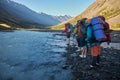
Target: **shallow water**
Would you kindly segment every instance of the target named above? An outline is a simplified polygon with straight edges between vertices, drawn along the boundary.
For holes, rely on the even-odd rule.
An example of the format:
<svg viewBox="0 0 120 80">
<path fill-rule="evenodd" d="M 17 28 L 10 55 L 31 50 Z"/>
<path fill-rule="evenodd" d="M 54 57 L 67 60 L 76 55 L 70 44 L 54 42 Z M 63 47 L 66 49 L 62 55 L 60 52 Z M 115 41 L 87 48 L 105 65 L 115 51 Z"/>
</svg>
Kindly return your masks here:
<svg viewBox="0 0 120 80">
<path fill-rule="evenodd" d="M 66 52 L 65 49 L 66 45 L 65 44 L 64 45 L 65 41 L 63 41 L 63 36 L 54 35 L 58 33 L 56 32 L 42 32 L 26 31 L 22 30 L 24 31 L 5 32 L 0 32 L 0 80 L 69 80 L 71 79 L 70 74 L 71 76 L 70 70 L 63 70 L 62 68 L 62 64 L 63 66 L 65 62 L 65 58 L 62 57 L 61 53 L 65 53 Z"/>
</svg>

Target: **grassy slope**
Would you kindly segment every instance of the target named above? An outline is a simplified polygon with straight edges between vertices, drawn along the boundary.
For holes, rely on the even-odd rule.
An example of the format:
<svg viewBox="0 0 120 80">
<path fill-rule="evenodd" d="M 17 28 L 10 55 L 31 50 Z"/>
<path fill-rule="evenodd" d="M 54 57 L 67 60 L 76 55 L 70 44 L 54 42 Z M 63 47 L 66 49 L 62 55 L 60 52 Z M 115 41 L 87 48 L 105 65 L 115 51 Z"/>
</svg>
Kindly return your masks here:
<svg viewBox="0 0 120 80">
<path fill-rule="evenodd" d="M 12 29 L 10 28 L 12 27 L 6 24 L 1 23 L 0 26 L 0 30 Z"/>
<path fill-rule="evenodd" d="M 110 25 L 111 29 L 117 29 L 115 28 L 120 29 L 120 8 L 119 3 L 120 5 L 120 0 L 96 0 L 96 2 L 95 2 L 87 8 L 84 12 L 70 20 L 66 21 L 67 22 L 69 22 L 73 24 L 74 22 L 84 17 L 91 18 L 95 16 L 101 15 L 105 16 L 105 17 Z M 66 23 L 64 22 L 58 25 L 53 26 L 52 29 L 64 29 L 64 25 L 62 24 Z"/>
</svg>

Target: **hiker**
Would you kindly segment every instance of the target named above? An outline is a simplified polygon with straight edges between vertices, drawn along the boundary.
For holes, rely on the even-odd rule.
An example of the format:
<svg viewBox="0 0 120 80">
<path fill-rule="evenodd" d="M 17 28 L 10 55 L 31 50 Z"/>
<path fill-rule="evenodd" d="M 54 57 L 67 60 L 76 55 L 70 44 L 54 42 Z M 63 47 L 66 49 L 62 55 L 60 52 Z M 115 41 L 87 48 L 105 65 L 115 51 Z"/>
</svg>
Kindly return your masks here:
<svg viewBox="0 0 120 80">
<path fill-rule="evenodd" d="M 95 17 L 91 19 L 88 19 L 86 20 L 87 34 L 86 40 L 88 45 L 91 49 L 92 63 L 91 61 L 90 67 L 91 69 L 95 67 L 95 66 L 99 66 L 100 60 L 100 53 L 101 55 L 100 44 L 103 42 L 105 42 L 109 40 L 107 39 L 111 37 L 109 36 L 107 37 L 105 32 L 105 28 L 107 28 L 107 26 L 104 26 L 104 21 L 98 16 L 99 17 Z"/>
<path fill-rule="evenodd" d="M 80 46 L 79 42 L 80 44 L 79 39 L 78 33 L 80 33 L 78 31 L 79 21 L 78 19 L 78 21 L 74 23 L 74 29 L 73 34 L 77 42 L 77 44 L 78 50 L 76 51 L 80 51 L 81 50 Z"/>
<path fill-rule="evenodd" d="M 80 39 L 81 51 L 82 51 L 81 55 L 78 55 L 82 58 L 86 58 L 87 48 L 87 43 L 85 39 L 86 39 L 86 29 L 85 22 L 87 18 L 84 18 L 80 20 L 80 27 L 79 25 L 80 29 L 79 28 L 81 35 L 80 33 L 80 37 L 79 41 Z"/>
<path fill-rule="evenodd" d="M 82 58 L 86 58 L 87 47 L 85 46 L 87 45 L 85 40 L 86 36 L 86 32 L 85 23 L 86 18 L 84 18 L 82 19 L 78 21 L 77 20 L 77 24 L 78 24 L 76 29 L 78 30 L 74 31 L 74 34 L 76 34 L 76 38 L 78 43 L 79 48 L 80 46 L 81 51 L 81 55 L 78 55 Z"/>
<path fill-rule="evenodd" d="M 86 22 L 87 32 L 87 36 L 86 41 L 89 43 L 87 43 L 90 48 L 91 52 L 92 60 L 90 65 L 90 69 L 91 69 L 95 66 L 99 65 L 100 57 L 100 42 L 96 40 L 95 39 L 92 29 L 93 26 L 92 26 L 90 22 L 92 21 L 89 19 L 87 19 Z"/>
<path fill-rule="evenodd" d="M 67 45 L 70 45 L 70 38 L 72 31 L 72 24 L 68 23 L 65 23 L 64 33 L 65 32 L 66 32 L 67 40 Z"/>
</svg>

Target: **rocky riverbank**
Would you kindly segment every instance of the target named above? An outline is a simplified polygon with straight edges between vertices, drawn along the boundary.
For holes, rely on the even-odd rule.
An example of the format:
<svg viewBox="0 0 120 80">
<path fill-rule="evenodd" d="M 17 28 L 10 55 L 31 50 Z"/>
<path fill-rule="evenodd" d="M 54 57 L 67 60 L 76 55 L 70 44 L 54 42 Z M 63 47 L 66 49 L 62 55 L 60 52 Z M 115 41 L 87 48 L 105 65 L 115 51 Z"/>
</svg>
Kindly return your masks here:
<svg viewBox="0 0 120 80">
<path fill-rule="evenodd" d="M 64 56 L 67 58 L 66 63 L 63 67 L 63 69 L 71 69 L 72 71 L 73 76 L 72 80 L 120 80 L 120 48 L 118 49 L 112 48 L 114 47 L 108 48 L 110 47 L 105 48 L 101 47 L 101 59 L 100 66 L 98 67 L 93 68 L 95 69 L 90 69 L 89 65 L 90 65 L 92 59 L 90 53 L 90 49 L 88 49 L 87 57 L 85 58 L 80 58 L 79 56 L 80 52 L 76 52 L 76 50 L 77 48 L 73 46 L 68 46 L 66 49 L 68 52 L 63 55 Z M 111 36 L 112 37 L 111 42 L 115 42 L 117 43 L 119 42 L 120 44 L 120 35 L 119 37 L 120 31 L 112 31 Z"/>
<path fill-rule="evenodd" d="M 111 41 L 114 42 L 119 42 L 120 44 L 120 30 L 116 30 L 118 31 L 112 31 L 111 34 Z"/>
<path fill-rule="evenodd" d="M 85 58 L 80 58 L 79 55 L 81 53 L 75 52 L 74 53 L 73 47 L 69 47 L 72 48 L 68 53 L 66 53 L 67 60 L 66 61 L 66 68 L 64 65 L 63 69 L 72 69 L 72 73 L 74 76 L 72 80 L 119 80 L 120 78 L 120 69 L 119 71 L 120 67 L 120 50 L 118 50 L 111 48 L 102 48 L 101 46 L 101 61 L 100 66 L 95 68 L 95 69 L 90 70 L 89 66 L 92 58 L 91 57 L 90 52 L 87 53 L 87 57 Z"/>
</svg>

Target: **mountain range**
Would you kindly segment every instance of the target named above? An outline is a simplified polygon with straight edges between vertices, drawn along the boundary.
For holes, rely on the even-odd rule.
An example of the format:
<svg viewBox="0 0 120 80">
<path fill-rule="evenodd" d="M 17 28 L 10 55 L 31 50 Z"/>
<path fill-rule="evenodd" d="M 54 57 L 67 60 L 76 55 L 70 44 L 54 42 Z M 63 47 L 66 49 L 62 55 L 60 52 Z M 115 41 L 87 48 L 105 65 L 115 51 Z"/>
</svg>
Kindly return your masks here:
<svg viewBox="0 0 120 80">
<path fill-rule="evenodd" d="M 68 15 L 60 15 L 56 16 L 52 16 L 61 22 L 63 22 L 72 18 L 72 16 Z"/>
<path fill-rule="evenodd" d="M 53 16 L 43 13 L 38 13 L 30 9 L 24 5 L 20 4 L 10 0 L 0 0 L 0 23 L 1 23 L 12 26 L 12 28 L 17 28 L 15 27 L 20 28 L 43 28 L 55 25 L 61 23 L 63 21 L 68 20 L 66 19 L 70 17 L 71 16 L 67 17 L 67 16 L 66 14 L 64 19 L 64 16 L 59 16 L 61 17 L 57 16 Z"/>
<path fill-rule="evenodd" d="M 107 22 L 110 24 L 110 28 L 113 29 L 118 29 L 119 28 L 120 30 L 120 0 L 97 0 L 92 4 L 83 12 L 77 16 L 71 19 L 66 21 L 67 22 L 69 22 L 73 24 L 78 20 L 82 19 L 83 18 L 91 18 L 97 16 L 99 16 L 100 15 L 105 17 Z M 64 29 L 64 24 L 65 22 L 62 23 L 52 27 L 52 29 Z"/>
<path fill-rule="evenodd" d="M 37 12 L 41 15 L 45 15 L 45 14 L 50 16 L 56 19 L 61 23 L 72 18 L 72 16 L 68 15 L 50 15 L 43 12 Z"/>
</svg>

